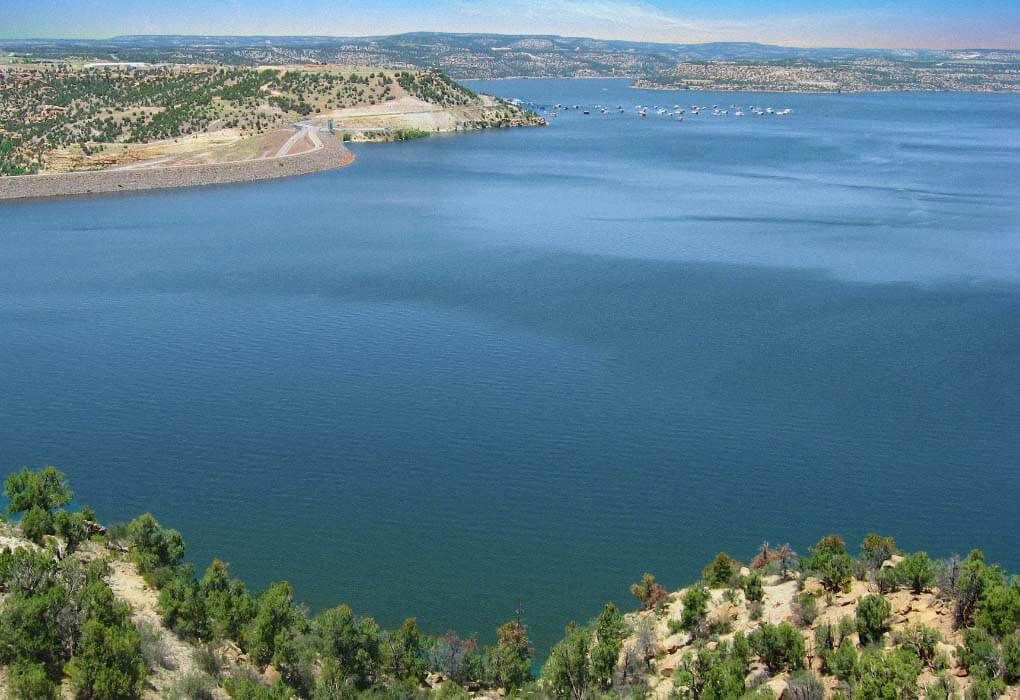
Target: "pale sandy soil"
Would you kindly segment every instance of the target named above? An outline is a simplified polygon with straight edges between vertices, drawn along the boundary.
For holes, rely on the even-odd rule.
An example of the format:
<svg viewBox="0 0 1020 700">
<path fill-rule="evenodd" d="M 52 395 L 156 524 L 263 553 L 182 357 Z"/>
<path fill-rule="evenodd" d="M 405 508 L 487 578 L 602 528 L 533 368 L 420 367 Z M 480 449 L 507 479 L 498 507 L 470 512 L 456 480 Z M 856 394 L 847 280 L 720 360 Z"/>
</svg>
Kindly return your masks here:
<svg viewBox="0 0 1020 700">
<path fill-rule="evenodd" d="M 377 130 L 415 129 L 436 132 L 445 132 L 457 130 L 466 122 L 483 118 L 484 114 L 494 103 L 492 97 L 482 96 L 482 105 L 470 107 L 444 108 L 405 94 L 394 100 L 377 105 L 352 107 L 334 110 L 316 116 L 313 121 L 322 125 L 329 119 L 333 119 L 337 131 L 359 132 Z"/>
<path fill-rule="evenodd" d="M 824 593 L 818 580 L 808 577 L 801 583 L 795 580 L 783 581 L 775 576 L 765 578 L 764 596 L 761 620 L 751 621 L 747 602 L 742 598 L 737 606 L 722 599 L 723 590 L 713 590 L 708 614 L 709 618 L 730 620 L 732 631 L 720 637 L 729 641 L 737 631 L 747 634 L 764 623 L 778 624 L 784 622 L 794 623 L 793 602 L 796 595 L 802 591 L 817 593 L 818 616 L 810 626 L 800 630 L 804 638 L 810 666 L 816 671 L 821 671 L 821 660 L 814 650 L 814 630 L 824 623 L 837 624 L 842 617 L 854 618 L 857 604 L 861 597 L 879 592 L 873 584 L 854 580 L 849 592 L 833 594 L 830 598 Z M 892 647 L 892 635 L 912 624 L 923 624 L 939 631 L 944 641 L 937 647 L 952 660 L 949 672 L 956 677 L 962 694 L 970 684 L 965 670 L 958 666 L 955 657 L 955 646 L 962 642 L 961 634 L 952 628 L 952 606 L 938 598 L 934 590 L 915 595 L 905 589 L 885 595 L 892 605 L 891 627 L 885 638 L 885 647 Z M 695 648 L 687 633 L 671 634 L 667 626 L 670 619 L 680 620 L 683 608 L 682 596 L 686 588 L 669 595 L 666 605 L 658 612 L 637 612 L 626 616 L 635 630 L 642 620 L 651 619 L 658 653 L 651 663 L 647 679 L 655 697 L 661 700 L 668 698 L 673 690 L 672 673 Z M 780 674 L 770 680 L 769 685 L 778 697 L 782 697 L 789 674 Z M 835 688 L 836 680 L 830 676 L 821 676 L 827 687 L 827 696 Z M 930 671 L 918 678 L 921 686 L 934 681 L 935 677 Z M 1007 696 L 1011 700 L 1020 697 L 1020 688 L 1009 688 Z M 634 646 L 637 636 L 633 635 L 624 641 L 625 648 Z M 752 675 L 759 672 L 765 667 L 752 663 Z"/>
</svg>

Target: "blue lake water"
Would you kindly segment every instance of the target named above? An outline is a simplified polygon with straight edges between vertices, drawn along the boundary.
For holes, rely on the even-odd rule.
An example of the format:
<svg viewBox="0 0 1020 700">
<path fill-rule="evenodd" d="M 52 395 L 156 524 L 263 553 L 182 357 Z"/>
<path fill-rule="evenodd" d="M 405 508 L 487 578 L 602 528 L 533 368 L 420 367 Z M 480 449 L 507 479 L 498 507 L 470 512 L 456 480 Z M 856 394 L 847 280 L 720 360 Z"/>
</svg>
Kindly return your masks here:
<svg viewBox="0 0 1020 700">
<path fill-rule="evenodd" d="M 58 464 L 107 522 L 148 510 L 182 531 L 199 566 L 218 555 L 256 588 L 285 577 L 313 610 L 343 601 L 391 626 L 412 614 L 430 631 L 476 632 L 486 641 L 520 603 L 541 649 L 560 636 L 565 622 L 590 618 L 610 598 L 630 606 L 626 586 L 648 570 L 673 587 L 687 582 L 720 549 L 748 558 L 763 538 L 802 549 L 832 530 L 855 542 L 873 528 L 940 556 L 982 545 L 990 558 L 1020 567 L 1020 95 L 762 95 L 637 92 L 616 81 L 509 81 L 473 86 L 544 103 L 626 105 L 629 114 L 564 114 L 545 129 L 490 132 L 355 148 L 360 161 L 344 170 L 277 182 L 0 205 L 0 466 Z M 632 106 L 679 103 L 792 107 L 789 117 L 637 118 Z"/>
</svg>

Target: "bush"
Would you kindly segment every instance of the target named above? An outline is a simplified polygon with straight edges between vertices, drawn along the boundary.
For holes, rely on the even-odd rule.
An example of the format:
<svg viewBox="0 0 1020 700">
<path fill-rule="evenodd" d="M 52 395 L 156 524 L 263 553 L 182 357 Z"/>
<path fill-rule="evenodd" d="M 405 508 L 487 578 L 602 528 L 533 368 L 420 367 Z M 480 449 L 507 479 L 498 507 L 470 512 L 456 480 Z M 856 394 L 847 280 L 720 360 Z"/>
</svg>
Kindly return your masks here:
<svg viewBox="0 0 1020 700">
<path fill-rule="evenodd" d="M 899 649 L 888 653 L 877 651 L 866 652 L 861 658 L 858 678 L 853 694 L 854 700 L 876 700 L 902 698 L 914 698 L 918 696 L 917 678 L 922 668 L 918 659 L 909 651 Z"/>
<path fill-rule="evenodd" d="M 958 700 L 959 696 L 959 685 L 954 677 L 942 672 L 932 683 L 925 687 L 925 700 Z"/>
<path fill-rule="evenodd" d="M 986 584 L 978 605 L 978 610 L 974 620 L 975 624 L 984 628 L 998 638 L 1002 638 L 1020 629 L 1020 579 L 1014 579 L 1012 585 L 1008 586 L 1002 585 L 1001 581 L 996 581 Z"/>
<path fill-rule="evenodd" d="M 818 616 L 818 612 L 816 599 L 811 594 L 802 592 L 796 595 L 792 604 L 793 617 L 796 624 L 801 627 L 809 627 Z"/>
<path fill-rule="evenodd" d="M 511 691 L 520 687 L 532 679 L 531 668 L 531 661 L 533 650 L 526 627 L 518 620 L 512 619 L 497 629 L 497 644 L 487 649 L 485 656 L 487 681 L 493 687 Z"/>
<path fill-rule="evenodd" d="M 66 550 L 65 554 L 70 554 L 76 551 L 81 543 L 86 541 L 90 535 L 90 530 L 86 516 L 82 513 L 69 513 L 65 511 L 57 511 L 53 517 L 53 527 L 55 532 L 65 540 Z"/>
<path fill-rule="evenodd" d="M 341 605 L 323 612 L 314 620 L 314 628 L 320 640 L 320 650 L 324 658 L 331 660 L 336 664 L 341 677 L 350 680 L 357 688 L 365 689 L 376 675 L 381 664 L 381 650 L 378 626 L 372 618 L 356 616 L 348 605 Z M 260 609 L 259 618 L 264 614 Z"/>
<path fill-rule="evenodd" d="M 745 691 L 745 678 L 748 671 L 747 658 L 730 645 L 724 643 L 714 650 L 704 647 L 699 648 L 696 654 L 688 654 L 673 674 L 674 685 L 678 698 L 700 698 L 721 700 L 740 697 Z"/>
<path fill-rule="evenodd" d="M 196 668 L 204 674 L 214 679 L 219 678 L 222 672 L 222 661 L 219 656 L 211 646 L 203 645 L 193 650 L 192 659 Z"/>
<path fill-rule="evenodd" d="M 764 596 L 763 580 L 761 574 L 757 572 L 753 572 L 748 576 L 744 577 L 741 582 L 744 593 L 749 602 L 759 602 L 763 600 Z"/>
<path fill-rule="evenodd" d="M 748 606 L 749 619 L 752 621 L 757 621 L 761 619 L 763 612 L 763 602 L 751 602 Z"/>
<path fill-rule="evenodd" d="M 13 514 L 39 509 L 49 513 L 73 500 L 73 494 L 63 473 L 51 465 L 35 471 L 23 468 L 18 472 L 10 474 L 5 481 L 4 495 L 10 502 L 7 509 L 8 513 Z"/>
<path fill-rule="evenodd" d="M 607 603 L 595 623 L 595 640 L 590 653 L 592 674 L 595 681 L 604 688 L 609 687 L 616 667 L 623 640 L 626 634 L 626 624 L 620 611 L 611 603 Z"/>
<path fill-rule="evenodd" d="M 884 562 L 890 559 L 897 551 L 895 540 L 891 537 L 884 537 L 874 533 L 869 533 L 864 539 L 860 547 L 860 559 L 866 563 L 870 569 L 875 570 L 879 569 Z"/>
<path fill-rule="evenodd" d="M 424 657 L 423 640 L 418 628 L 416 618 L 408 618 L 402 623 L 401 627 L 384 635 L 382 656 L 383 660 L 383 672 L 393 679 L 410 682 L 416 684 L 421 683 L 428 671 L 427 663 Z"/>
<path fill-rule="evenodd" d="M 160 569 L 176 567 L 182 561 L 185 551 L 185 546 L 180 533 L 175 530 L 162 528 L 150 512 L 131 520 L 127 527 L 127 538 L 133 557 L 143 574 L 151 574 Z"/>
<path fill-rule="evenodd" d="M 566 637 L 555 645 L 550 652 L 548 659 L 542 669 L 541 675 L 556 698 L 586 698 L 590 693 L 594 680 L 591 675 L 588 661 L 590 646 L 590 632 L 582 627 L 568 627 Z"/>
<path fill-rule="evenodd" d="M 824 659 L 826 667 L 838 679 L 846 683 L 852 682 L 858 674 L 859 662 L 857 651 L 853 642 L 849 638 L 844 638 L 836 649 L 827 654 Z"/>
<path fill-rule="evenodd" d="M 867 645 L 879 641 L 884 633 L 888 628 L 891 611 L 891 605 L 887 599 L 878 595 L 866 595 L 859 600 L 856 613 L 856 628 L 862 645 Z"/>
<path fill-rule="evenodd" d="M 954 627 L 958 629 L 968 626 L 973 619 L 985 589 L 1003 584 L 1003 575 L 999 567 L 990 567 L 985 564 L 983 553 L 979 550 L 973 550 L 965 561 L 956 556 L 939 564 L 936 569 L 936 579 L 940 596 L 953 602 L 954 608 Z"/>
<path fill-rule="evenodd" d="M 720 588 L 728 586 L 737 574 L 739 569 L 739 563 L 726 553 L 720 552 L 715 558 L 712 563 L 705 567 L 702 573 L 703 578 L 710 588 Z"/>
<path fill-rule="evenodd" d="M 816 652 L 823 654 L 828 651 L 834 650 L 839 644 L 839 640 L 837 630 L 831 624 L 825 623 L 816 628 L 814 634 Z"/>
<path fill-rule="evenodd" d="M 129 624 L 122 626 L 105 625 L 93 618 L 83 625 L 82 636 L 74 656 L 68 666 L 68 675 L 78 698 L 135 698 L 141 694 L 147 672 L 141 651 L 138 631 Z"/>
<path fill-rule="evenodd" d="M 161 668 L 171 670 L 176 669 L 176 664 L 173 659 L 171 650 L 159 627 L 143 621 L 138 626 L 141 652 L 149 668 L 154 669 Z"/>
<path fill-rule="evenodd" d="M 177 576 L 164 586 L 159 596 L 158 607 L 163 623 L 181 637 L 188 640 L 207 640 L 212 636 L 204 597 L 197 581 L 190 577 Z"/>
<path fill-rule="evenodd" d="M 902 631 L 894 634 L 894 641 L 902 648 L 911 650 L 925 664 L 929 666 L 934 665 L 937 645 L 941 640 L 941 636 L 938 631 L 920 624 L 916 624 L 908 627 Z"/>
<path fill-rule="evenodd" d="M 913 594 L 920 594 L 935 583 L 935 575 L 934 566 L 926 552 L 917 552 L 906 557 L 896 566 L 897 577 L 912 589 Z"/>
<path fill-rule="evenodd" d="M 988 631 L 982 628 L 970 628 L 964 631 L 963 644 L 957 647 L 957 657 L 959 661 L 972 675 L 993 678 L 1002 674 L 1003 659 L 995 640 Z"/>
<path fill-rule="evenodd" d="M 453 681 L 447 680 L 440 685 L 435 691 L 433 696 L 433 700 L 470 700 L 471 696 L 464 688 Z"/>
<path fill-rule="evenodd" d="M 32 507 L 22 518 L 20 522 L 21 531 L 25 538 L 41 546 L 43 545 L 46 536 L 54 534 L 55 530 L 52 517 L 48 511 L 38 507 Z"/>
<path fill-rule="evenodd" d="M 812 671 L 802 671 L 792 675 L 789 680 L 787 691 L 783 694 L 784 699 L 789 698 L 789 700 L 824 700 L 825 694 L 825 689 L 820 679 Z"/>
<path fill-rule="evenodd" d="M 215 700 L 214 690 L 216 685 L 210 677 L 200 672 L 191 672 L 180 677 L 174 684 L 169 693 L 170 700 Z"/>
<path fill-rule="evenodd" d="M 663 586 L 657 582 L 654 575 L 646 572 L 643 576 L 641 581 L 631 585 L 629 590 L 638 600 L 643 610 L 649 610 L 662 604 L 667 594 Z"/>
<path fill-rule="evenodd" d="M 43 664 L 35 663 L 17 662 L 10 667 L 7 680 L 11 695 L 11 700 L 57 700 L 59 695 L 58 686 L 48 675 L 46 668 Z"/>
<path fill-rule="evenodd" d="M 263 685 L 257 678 L 242 672 L 235 674 L 224 681 L 224 688 L 233 700 L 291 700 L 293 694 L 284 684 L 278 681 L 271 687 Z"/>
<path fill-rule="evenodd" d="M 894 568 L 880 568 L 875 573 L 875 581 L 880 593 L 884 594 L 893 592 L 899 589 L 901 585 L 901 578 L 899 572 Z"/>
<path fill-rule="evenodd" d="M 777 626 L 768 624 L 756 629 L 750 636 L 749 641 L 751 649 L 758 655 L 771 672 L 778 673 L 787 670 L 802 670 L 805 666 L 805 646 L 801 634 L 793 627 L 786 623 L 782 623 Z"/>
<path fill-rule="evenodd" d="M 1011 684 L 1020 683 L 1020 632 L 1015 632 L 1004 639 L 1002 643 L 1002 660 L 1004 668 L 1004 673 L 1006 681 Z"/>
<path fill-rule="evenodd" d="M 288 632 L 298 624 L 301 617 L 292 605 L 292 589 L 287 582 L 275 582 L 259 597 L 257 613 L 244 633 L 245 647 L 256 664 L 265 665 L 271 662 L 279 649 L 287 639 Z"/>
<path fill-rule="evenodd" d="M 817 576 L 828 591 L 838 591 L 846 589 L 852 580 L 852 558 L 846 553 L 844 540 L 838 535 L 830 535 L 821 539 L 811 550 L 811 556 L 803 563 L 806 571 Z"/>
<path fill-rule="evenodd" d="M 693 632 L 705 621 L 708 603 L 711 598 L 709 591 L 701 585 L 695 585 L 686 591 L 682 597 L 681 628 L 686 631 Z"/>
<path fill-rule="evenodd" d="M 965 695 L 966 700 L 997 700 L 1005 692 L 1006 688 L 1005 683 L 1000 679 L 992 679 L 981 676 L 974 678 Z"/>
</svg>

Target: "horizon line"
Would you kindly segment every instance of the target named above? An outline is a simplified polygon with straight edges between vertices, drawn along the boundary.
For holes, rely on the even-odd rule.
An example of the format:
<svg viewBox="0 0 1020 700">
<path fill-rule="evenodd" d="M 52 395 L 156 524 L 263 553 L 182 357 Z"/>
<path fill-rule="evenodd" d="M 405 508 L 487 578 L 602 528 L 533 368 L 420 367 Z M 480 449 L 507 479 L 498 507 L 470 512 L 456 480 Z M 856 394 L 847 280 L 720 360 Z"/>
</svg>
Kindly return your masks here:
<svg viewBox="0 0 1020 700">
<path fill-rule="evenodd" d="M 475 36 L 545 38 L 583 40 L 664 46 L 751 45 L 757 46 L 821 51 L 828 50 L 855 51 L 928 51 L 937 52 L 960 51 L 993 51 L 1020 52 L 1020 48 L 1012 48 L 992 46 L 964 46 L 953 48 L 935 48 L 924 46 L 876 46 L 864 47 L 834 46 L 810 46 L 791 44 L 779 44 L 760 41 L 728 41 L 668 42 L 649 40 L 603 38 L 592 36 L 537 33 L 510 34 L 498 32 L 468 32 L 422 30 L 398 32 L 387 34 L 346 35 L 292 34 L 210 34 L 206 33 L 192 34 L 169 33 L 163 34 L 119 34 L 103 37 L 42 36 L 16 38 L 0 37 L 0 42 L 10 43 L 23 42 L 62 41 L 99 42 L 121 39 L 161 37 L 235 39 L 256 39 L 261 38 L 274 39 L 378 39 L 418 34 L 424 35 Z"/>
</svg>

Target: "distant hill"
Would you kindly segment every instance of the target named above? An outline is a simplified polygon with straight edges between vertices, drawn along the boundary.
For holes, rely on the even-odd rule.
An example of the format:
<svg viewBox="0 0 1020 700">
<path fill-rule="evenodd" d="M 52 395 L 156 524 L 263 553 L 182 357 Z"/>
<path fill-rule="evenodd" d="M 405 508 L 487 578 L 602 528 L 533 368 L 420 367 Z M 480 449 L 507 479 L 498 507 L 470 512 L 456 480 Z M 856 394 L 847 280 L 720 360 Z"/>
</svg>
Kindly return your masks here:
<svg viewBox="0 0 1020 700">
<path fill-rule="evenodd" d="M 49 39 L 0 41 L 0 50 L 28 60 L 58 60 L 70 58 L 179 63 L 216 63 L 229 65 L 335 63 L 401 67 L 439 67 L 455 78 L 547 77 L 640 77 L 660 75 L 682 63 L 706 61 L 777 62 L 795 61 L 821 63 L 874 59 L 923 64 L 939 61 L 962 61 L 1020 65 L 1020 51 L 988 49 L 969 50 L 802 48 L 750 43 L 667 44 L 542 35 L 463 34 L 418 32 L 387 36 L 361 37 L 291 36 L 225 36 L 131 35 L 99 40 Z"/>
</svg>

